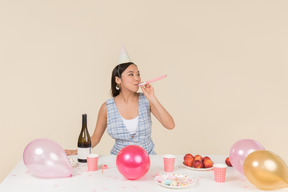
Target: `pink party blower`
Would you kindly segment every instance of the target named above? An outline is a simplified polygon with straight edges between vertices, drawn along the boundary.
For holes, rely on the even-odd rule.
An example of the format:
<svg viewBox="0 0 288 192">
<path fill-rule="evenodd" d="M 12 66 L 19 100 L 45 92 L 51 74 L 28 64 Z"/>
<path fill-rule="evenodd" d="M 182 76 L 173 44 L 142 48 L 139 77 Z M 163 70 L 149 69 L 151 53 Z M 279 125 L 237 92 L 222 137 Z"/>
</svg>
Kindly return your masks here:
<svg viewBox="0 0 288 192">
<path fill-rule="evenodd" d="M 160 76 L 155 78 L 144 82 L 139 84 L 140 85 L 138 86 L 143 85 L 157 81 L 162 79 L 166 77 L 168 75 L 166 74 L 162 76 Z"/>
</svg>

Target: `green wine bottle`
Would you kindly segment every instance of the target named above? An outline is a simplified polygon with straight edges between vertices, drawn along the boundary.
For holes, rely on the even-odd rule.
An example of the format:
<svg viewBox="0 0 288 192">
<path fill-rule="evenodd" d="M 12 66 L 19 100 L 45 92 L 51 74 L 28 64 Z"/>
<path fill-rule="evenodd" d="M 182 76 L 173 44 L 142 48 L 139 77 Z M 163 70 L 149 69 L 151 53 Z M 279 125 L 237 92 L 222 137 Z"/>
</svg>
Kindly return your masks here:
<svg viewBox="0 0 288 192">
<path fill-rule="evenodd" d="M 88 131 L 87 124 L 87 114 L 82 114 L 82 127 L 78 140 L 78 161 L 82 163 L 87 163 L 87 157 L 91 152 L 91 139 Z"/>
</svg>

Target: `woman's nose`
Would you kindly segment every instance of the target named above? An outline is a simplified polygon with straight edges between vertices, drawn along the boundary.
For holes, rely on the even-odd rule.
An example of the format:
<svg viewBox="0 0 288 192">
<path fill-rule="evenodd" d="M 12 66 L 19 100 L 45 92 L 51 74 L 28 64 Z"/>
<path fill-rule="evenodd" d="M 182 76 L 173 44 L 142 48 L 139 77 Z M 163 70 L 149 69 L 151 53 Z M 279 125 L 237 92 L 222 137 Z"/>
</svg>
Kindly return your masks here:
<svg viewBox="0 0 288 192">
<path fill-rule="evenodd" d="M 141 80 L 141 77 L 137 76 L 135 76 L 135 80 L 138 82 L 142 81 Z"/>
</svg>

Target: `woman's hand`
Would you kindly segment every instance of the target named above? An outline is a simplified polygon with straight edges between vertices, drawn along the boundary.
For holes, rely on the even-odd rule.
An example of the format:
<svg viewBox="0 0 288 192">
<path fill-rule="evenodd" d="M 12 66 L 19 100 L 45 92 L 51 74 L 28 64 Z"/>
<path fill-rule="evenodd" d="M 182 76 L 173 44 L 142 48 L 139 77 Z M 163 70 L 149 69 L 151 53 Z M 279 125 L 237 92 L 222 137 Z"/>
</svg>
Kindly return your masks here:
<svg viewBox="0 0 288 192">
<path fill-rule="evenodd" d="M 147 85 L 142 85 L 140 86 L 142 90 L 142 91 L 145 96 L 150 102 L 156 99 L 154 92 L 154 91 L 153 87 L 149 84 L 145 84 Z"/>
<path fill-rule="evenodd" d="M 154 94 L 154 90 L 152 86 L 149 84 L 145 84 L 147 85 L 142 86 L 144 85 L 139 86 L 142 88 L 143 93 L 150 103 L 151 109 L 151 111 L 153 114 L 160 122 L 165 128 L 170 129 L 172 129 L 176 126 L 172 117 L 160 103 Z"/>
<path fill-rule="evenodd" d="M 77 150 L 64 150 L 67 156 L 68 154 L 68 156 L 71 155 L 77 155 Z"/>
</svg>

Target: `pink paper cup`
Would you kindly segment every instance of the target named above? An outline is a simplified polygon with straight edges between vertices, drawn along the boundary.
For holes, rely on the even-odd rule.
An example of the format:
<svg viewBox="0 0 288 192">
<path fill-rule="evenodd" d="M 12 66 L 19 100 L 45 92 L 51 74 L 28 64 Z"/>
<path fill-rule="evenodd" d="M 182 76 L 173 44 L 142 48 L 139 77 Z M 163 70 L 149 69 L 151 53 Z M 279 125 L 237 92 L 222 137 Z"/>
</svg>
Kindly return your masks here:
<svg viewBox="0 0 288 192">
<path fill-rule="evenodd" d="M 167 172 L 173 172 L 174 170 L 175 156 L 173 155 L 164 155 L 164 171 Z"/>
<path fill-rule="evenodd" d="M 216 182 L 225 182 L 226 172 L 227 165 L 223 164 L 215 164 L 213 165 L 214 169 L 213 167 L 214 171 L 214 178 Z"/>
<path fill-rule="evenodd" d="M 97 154 L 89 154 L 87 157 L 87 161 L 88 171 L 96 171 L 98 166 L 98 161 L 99 155 Z"/>
</svg>

